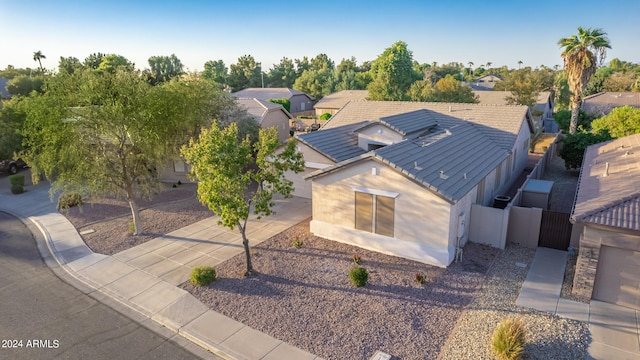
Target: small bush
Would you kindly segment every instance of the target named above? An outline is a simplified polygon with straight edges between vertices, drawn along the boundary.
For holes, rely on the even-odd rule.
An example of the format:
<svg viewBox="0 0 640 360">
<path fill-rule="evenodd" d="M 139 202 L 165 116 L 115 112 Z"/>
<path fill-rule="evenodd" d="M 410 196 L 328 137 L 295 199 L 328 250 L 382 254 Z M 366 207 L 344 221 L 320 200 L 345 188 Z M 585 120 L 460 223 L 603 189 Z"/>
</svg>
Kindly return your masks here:
<svg viewBox="0 0 640 360">
<path fill-rule="evenodd" d="M 75 192 L 73 193 L 65 193 L 61 195 L 58 201 L 58 205 L 57 206 L 58 210 L 67 209 L 74 207 L 79 206 L 82 204 L 82 199 L 80 194 Z"/>
<path fill-rule="evenodd" d="M 355 254 L 354 254 L 352 258 L 353 262 L 357 265 L 361 263 L 361 257 L 359 255 Z"/>
<path fill-rule="evenodd" d="M 357 287 L 362 287 L 366 285 L 368 280 L 368 274 L 366 269 L 362 267 L 354 267 L 349 271 L 349 276 L 351 283 Z"/>
<path fill-rule="evenodd" d="M 414 276 L 414 280 L 420 284 L 424 284 L 426 280 L 426 277 L 419 272 L 416 272 Z"/>
<path fill-rule="evenodd" d="M 12 194 L 20 194 L 24 192 L 23 186 L 19 185 L 11 185 L 11 190 Z"/>
<path fill-rule="evenodd" d="M 329 113 L 324 113 L 319 116 L 320 121 L 321 120 L 329 120 L 331 118 L 331 114 Z"/>
<path fill-rule="evenodd" d="M 494 353 L 502 360 L 513 360 L 520 359 L 524 351 L 525 337 L 525 331 L 524 324 L 521 319 L 507 318 L 500 322 L 500 323 L 494 332 L 491 341 L 491 346 Z"/>
<path fill-rule="evenodd" d="M 132 221 L 130 221 L 129 224 L 129 232 L 130 234 L 134 234 L 136 229 L 135 227 L 135 223 Z"/>
<path fill-rule="evenodd" d="M 14 174 L 15 175 L 11 175 L 8 177 L 11 185 L 13 186 L 17 185 L 22 186 L 24 186 L 25 182 L 25 178 L 24 175 Z"/>
<path fill-rule="evenodd" d="M 210 266 L 198 266 L 192 270 L 190 278 L 191 283 L 198 286 L 207 286 L 212 282 L 216 280 L 216 272 L 214 268 Z"/>
<path fill-rule="evenodd" d="M 295 248 L 298 248 L 302 247 L 303 243 L 299 238 L 298 236 L 295 236 L 293 241 L 292 244 Z"/>
</svg>

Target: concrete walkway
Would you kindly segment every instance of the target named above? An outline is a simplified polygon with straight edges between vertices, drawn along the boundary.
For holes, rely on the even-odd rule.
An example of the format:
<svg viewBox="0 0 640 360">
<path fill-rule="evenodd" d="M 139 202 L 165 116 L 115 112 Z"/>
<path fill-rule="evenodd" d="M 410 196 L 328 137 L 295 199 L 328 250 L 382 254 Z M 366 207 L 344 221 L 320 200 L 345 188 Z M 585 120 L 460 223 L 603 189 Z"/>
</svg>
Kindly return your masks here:
<svg viewBox="0 0 640 360">
<path fill-rule="evenodd" d="M 623 359 L 640 360 L 640 326 L 638 322 L 638 311 L 594 300 L 587 304 L 569 300 L 560 297 L 568 252 L 553 249 L 538 247 L 516 303 L 520 306 L 532 308 L 559 316 L 589 323 L 591 335 L 591 342 L 589 346 L 589 354 L 592 359 Z"/>
<path fill-rule="evenodd" d="M 72 224 L 56 210 L 55 204 L 49 200 L 48 186 L 40 186 L 20 195 L 0 194 L 0 211 L 6 211 L 36 225 L 44 236 L 48 249 L 60 266 L 85 286 L 85 293 L 96 293 L 116 301 L 137 312 L 141 318 L 154 321 L 221 357 L 231 359 L 263 359 L 267 360 L 314 359 L 318 357 L 246 326 L 232 319 L 211 310 L 190 294 L 175 286 L 188 280 L 192 268 L 198 265 L 215 265 L 243 252 L 240 234 L 216 225 L 216 217 L 211 217 L 112 256 L 93 253 L 86 245 Z M 253 246 L 311 216 L 310 200 L 298 198 L 276 200 L 276 214 L 260 221 L 250 217 L 248 236 Z M 51 256 L 43 253 L 43 257 Z"/>
</svg>

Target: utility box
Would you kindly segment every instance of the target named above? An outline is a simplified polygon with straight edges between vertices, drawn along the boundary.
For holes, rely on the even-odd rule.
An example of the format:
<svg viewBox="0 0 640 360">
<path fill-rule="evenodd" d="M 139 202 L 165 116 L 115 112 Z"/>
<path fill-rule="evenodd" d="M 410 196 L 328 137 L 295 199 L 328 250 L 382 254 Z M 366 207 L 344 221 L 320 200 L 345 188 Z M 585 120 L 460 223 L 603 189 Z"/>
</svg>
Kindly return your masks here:
<svg viewBox="0 0 640 360">
<path fill-rule="evenodd" d="M 534 179 L 530 179 L 522 190 L 521 207 L 540 208 L 545 210 L 549 210 L 550 199 L 554 182 L 550 181 Z"/>
</svg>

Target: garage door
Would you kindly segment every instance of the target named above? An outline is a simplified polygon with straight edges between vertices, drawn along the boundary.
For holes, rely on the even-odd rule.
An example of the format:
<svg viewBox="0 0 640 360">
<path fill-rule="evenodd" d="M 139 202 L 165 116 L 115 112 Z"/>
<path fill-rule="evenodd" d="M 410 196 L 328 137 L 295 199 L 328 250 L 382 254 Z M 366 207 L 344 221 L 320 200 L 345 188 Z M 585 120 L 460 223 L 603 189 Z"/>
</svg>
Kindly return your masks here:
<svg viewBox="0 0 640 360">
<path fill-rule="evenodd" d="M 623 306 L 640 310 L 640 252 L 612 247 L 602 245 L 599 259 L 592 298 L 598 300 Z"/>
</svg>

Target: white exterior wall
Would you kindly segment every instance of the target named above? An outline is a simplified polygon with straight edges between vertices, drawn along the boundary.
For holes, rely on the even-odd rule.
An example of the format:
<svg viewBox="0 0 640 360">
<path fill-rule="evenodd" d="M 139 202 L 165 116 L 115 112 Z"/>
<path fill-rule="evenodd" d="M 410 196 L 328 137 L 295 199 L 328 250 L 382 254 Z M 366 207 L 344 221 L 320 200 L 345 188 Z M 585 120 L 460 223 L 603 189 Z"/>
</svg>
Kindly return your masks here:
<svg viewBox="0 0 640 360">
<path fill-rule="evenodd" d="M 296 173 L 289 171 L 285 172 L 285 178 L 293 182 L 294 188 L 293 196 L 295 196 L 312 199 L 312 186 L 311 181 L 307 181 L 304 177 L 315 171 L 335 164 L 336 163 L 301 142 L 298 142 L 297 146 L 297 150 L 302 153 L 305 161 L 305 170 L 300 173 Z"/>
<path fill-rule="evenodd" d="M 455 243 L 451 240 L 457 235 L 451 235 L 452 207 L 449 203 L 390 168 L 377 162 L 370 160 L 340 170 L 336 172 L 313 179 L 312 189 L 313 220 L 311 224 L 311 232 L 322 237 L 376 251 L 442 267 L 449 265 L 455 253 Z M 395 198 L 394 219 L 394 238 L 355 229 L 355 191 L 351 186 L 356 186 L 400 194 Z M 377 175 L 371 174 L 374 167 Z M 459 214 L 455 213 L 455 223 Z"/>
</svg>

